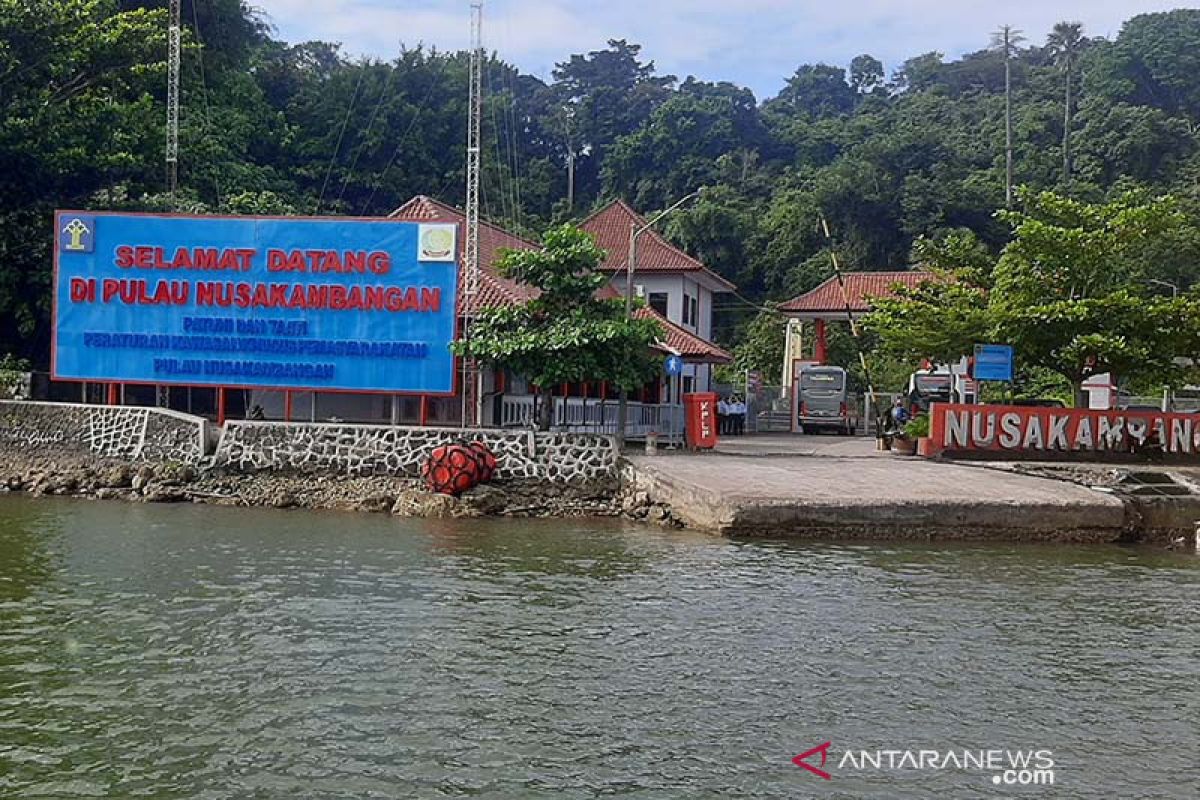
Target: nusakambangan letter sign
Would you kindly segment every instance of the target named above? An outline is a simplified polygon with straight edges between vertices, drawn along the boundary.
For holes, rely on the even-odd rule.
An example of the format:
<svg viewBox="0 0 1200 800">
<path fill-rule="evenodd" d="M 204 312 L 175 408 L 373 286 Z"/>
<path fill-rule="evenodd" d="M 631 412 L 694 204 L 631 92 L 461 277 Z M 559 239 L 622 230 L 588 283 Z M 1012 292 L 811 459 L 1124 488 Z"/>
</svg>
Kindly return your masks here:
<svg viewBox="0 0 1200 800">
<path fill-rule="evenodd" d="M 448 348 L 455 335 L 457 229 L 455 225 L 324 218 L 196 217 L 58 211 L 56 221 L 52 372 L 57 379 L 115 382 L 439 394 L 453 393 L 453 357 Z"/>
<path fill-rule="evenodd" d="M 949 404 L 935 403 L 931 407 L 930 455 L 945 451 L 985 451 L 1029 454 L 1126 452 L 1151 446 L 1169 454 L 1200 454 L 1200 415 L 1142 410 L 1104 410 Z"/>
</svg>

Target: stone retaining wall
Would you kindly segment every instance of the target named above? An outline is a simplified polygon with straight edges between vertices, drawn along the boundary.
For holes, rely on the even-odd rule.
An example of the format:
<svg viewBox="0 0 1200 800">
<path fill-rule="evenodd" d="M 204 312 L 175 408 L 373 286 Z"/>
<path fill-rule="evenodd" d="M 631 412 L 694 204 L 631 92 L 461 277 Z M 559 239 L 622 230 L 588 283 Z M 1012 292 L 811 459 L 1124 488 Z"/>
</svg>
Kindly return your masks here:
<svg viewBox="0 0 1200 800">
<path fill-rule="evenodd" d="M 430 451 L 437 446 L 464 441 L 464 431 L 456 429 L 317 423 L 287 423 L 244 421 L 228 421 L 213 460 L 215 466 L 238 472 L 272 471 L 329 472 L 352 475 L 417 476 Z M 485 442 L 498 457 L 498 478 L 537 480 L 559 483 L 576 483 L 615 478 L 618 470 L 617 447 L 612 437 L 592 434 L 559 434 L 487 429 L 465 433 L 465 439 Z"/>
<path fill-rule="evenodd" d="M 207 460 L 208 421 L 200 418 L 161 408 L 0 401 L 0 449 L 51 460 L 66 454 L 147 462 L 173 462 L 243 473 L 269 471 L 417 477 L 431 449 L 464 440 L 464 432 L 457 429 L 340 424 L 227 421 L 213 456 Z M 583 483 L 617 477 L 619 457 L 613 437 L 591 434 L 563 434 L 487 429 L 465 433 L 466 439 L 484 441 L 498 457 L 498 478 L 565 483 Z"/>
<path fill-rule="evenodd" d="M 11 449 L 29 457 L 52 457 L 69 454 L 143 461 L 170 462 L 197 464 L 204 457 L 208 423 L 205 419 L 162 408 L 112 406 L 16 401 L 0 401 L 0 449 Z"/>
</svg>

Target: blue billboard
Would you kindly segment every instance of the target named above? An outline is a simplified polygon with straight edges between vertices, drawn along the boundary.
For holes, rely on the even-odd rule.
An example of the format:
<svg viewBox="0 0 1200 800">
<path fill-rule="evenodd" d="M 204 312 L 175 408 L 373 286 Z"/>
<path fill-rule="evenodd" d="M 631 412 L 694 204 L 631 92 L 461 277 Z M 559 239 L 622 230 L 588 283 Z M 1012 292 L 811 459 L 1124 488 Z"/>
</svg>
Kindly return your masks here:
<svg viewBox="0 0 1200 800">
<path fill-rule="evenodd" d="M 975 344 L 973 377 L 978 381 L 988 381 L 1009 382 L 1013 381 L 1013 349 L 1011 345 Z"/>
<path fill-rule="evenodd" d="M 56 215 L 52 372 L 59 379 L 133 383 L 401 393 L 450 394 L 454 389 L 454 361 L 449 349 L 456 332 L 457 226 L 450 224 L 318 218 L 199 217 L 59 211 Z"/>
</svg>

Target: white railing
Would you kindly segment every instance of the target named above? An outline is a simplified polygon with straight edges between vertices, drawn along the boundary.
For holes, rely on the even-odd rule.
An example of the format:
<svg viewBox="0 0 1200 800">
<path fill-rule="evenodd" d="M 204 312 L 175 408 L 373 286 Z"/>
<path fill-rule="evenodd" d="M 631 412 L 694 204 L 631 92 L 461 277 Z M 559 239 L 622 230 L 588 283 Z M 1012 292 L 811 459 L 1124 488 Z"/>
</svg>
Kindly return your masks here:
<svg viewBox="0 0 1200 800">
<path fill-rule="evenodd" d="M 618 416 L 618 401 L 614 399 L 578 398 L 554 397 L 551 430 L 562 432 L 615 434 L 617 430 Z M 657 433 L 662 443 L 682 442 L 684 429 L 683 407 L 679 405 L 649 404 L 631 401 L 627 403 L 626 439 L 644 439 L 649 432 Z M 504 427 L 536 427 L 534 396 L 528 395 L 506 395 L 501 398 L 499 426 Z"/>
</svg>

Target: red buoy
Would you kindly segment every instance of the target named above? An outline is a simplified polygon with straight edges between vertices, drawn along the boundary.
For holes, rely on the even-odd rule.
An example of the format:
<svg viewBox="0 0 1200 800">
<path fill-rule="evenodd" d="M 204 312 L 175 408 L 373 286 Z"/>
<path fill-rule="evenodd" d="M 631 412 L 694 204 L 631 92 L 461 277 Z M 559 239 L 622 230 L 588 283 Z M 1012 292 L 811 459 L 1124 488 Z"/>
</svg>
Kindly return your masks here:
<svg viewBox="0 0 1200 800">
<path fill-rule="evenodd" d="M 490 481 L 494 476 L 496 472 L 498 464 L 497 460 L 495 456 L 485 443 L 476 440 L 468 445 L 475 455 L 479 464 L 479 479 L 481 483 Z"/>
<path fill-rule="evenodd" d="M 478 484 L 480 472 L 479 463 L 473 449 L 462 445 L 449 445 L 435 448 L 421 468 L 427 488 L 431 491 L 456 496 Z"/>
</svg>

